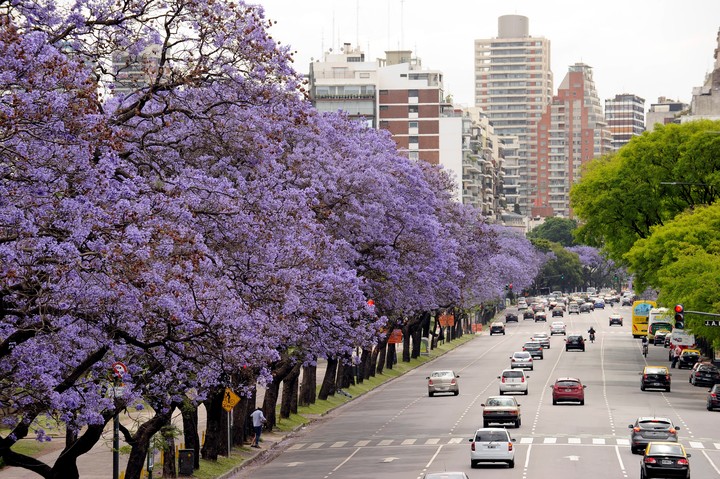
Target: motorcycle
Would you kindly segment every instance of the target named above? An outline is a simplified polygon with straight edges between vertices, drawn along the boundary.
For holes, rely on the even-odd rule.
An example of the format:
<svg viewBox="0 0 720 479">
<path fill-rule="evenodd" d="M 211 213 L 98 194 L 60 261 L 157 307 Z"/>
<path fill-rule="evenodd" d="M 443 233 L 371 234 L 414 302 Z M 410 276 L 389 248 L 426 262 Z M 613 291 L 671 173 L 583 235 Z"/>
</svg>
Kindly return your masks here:
<svg viewBox="0 0 720 479">
<path fill-rule="evenodd" d="M 591 332 L 590 334 L 589 332 L 589 338 L 591 343 L 594 343 L 595 337 L 595 333 Z"/>
</svg>

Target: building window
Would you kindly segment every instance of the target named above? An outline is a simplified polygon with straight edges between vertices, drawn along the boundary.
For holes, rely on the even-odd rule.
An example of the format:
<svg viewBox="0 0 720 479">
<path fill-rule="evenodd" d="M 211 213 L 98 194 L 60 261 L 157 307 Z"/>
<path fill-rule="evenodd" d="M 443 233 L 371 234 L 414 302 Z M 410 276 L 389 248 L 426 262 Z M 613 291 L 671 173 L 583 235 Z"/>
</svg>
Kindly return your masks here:
<svg viewBox="0 0 720 479">
<path fill-rule="evenodd" d="M 418 128 L 418 122 L 416 121 L 411 121 L 408 126 L 410 127 L 408 128 Z"/>
<path fill-rule="evenodd" d="M 387 128 L 389 125 L 389 121 L 383 121 L 385 120 L 381 121 L 380 122 L 380 127 L 383 128 Z"/>
<path fill-rule="evenodd" d="M 385 111 L 389 109 L 389 106 L 387 105 L 380 105 L 379 108 L 380 111 Z"/>
<path fill-rule="evenodd" d="M 418 97 L 419 95 L 419 91 L 416 89 L 411 89 L 413 90 L 408 90 L 408 96 L 411 97 Z"/>
<path fill-rule="evenodd" d="M 380 91 L 379 89 L 379 94 L 382 95 L 386 95 L 388 94 L 388 90 L 385 90 L 381 89 Z"/>
<path fill-rule="evenodd" d="M 416 115 L 419 111 L 419 107 L 416 105 L 409 105 L 408 108 L 408 112 L 411 113 L 416 113 Z"/>
<path fill-rule="evenodd" d="M 409 136 L 409 143 L 419 143 L 419 137 L 417 136 Z"/>
</svg>

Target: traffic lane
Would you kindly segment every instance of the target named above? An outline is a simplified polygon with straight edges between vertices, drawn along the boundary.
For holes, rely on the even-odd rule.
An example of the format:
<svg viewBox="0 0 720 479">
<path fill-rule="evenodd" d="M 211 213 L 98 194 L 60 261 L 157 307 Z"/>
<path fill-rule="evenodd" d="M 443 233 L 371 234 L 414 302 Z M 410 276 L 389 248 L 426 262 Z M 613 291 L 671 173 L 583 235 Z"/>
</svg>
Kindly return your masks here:
<svg viewBox="0 0 720 479">
<path fill-rule="evenodd" d="M 579 478 L 585 477 L 622 478 L 628 478 L 628 465 L 622 453 L 626 447 L 609 444 L 605 445 L 594 444 L 584 445 L 576 445 L 540 442 L 536 442 L 527 446 L 519 446 L 520 452 L 527 447 L 526 462 L 520 465 L 528 473 L 528 477 L 538 478 L 553 477 L 568 477 Z M 630 473 L 631 477 L 635 477 L 635 473 Z"/>
</svg>

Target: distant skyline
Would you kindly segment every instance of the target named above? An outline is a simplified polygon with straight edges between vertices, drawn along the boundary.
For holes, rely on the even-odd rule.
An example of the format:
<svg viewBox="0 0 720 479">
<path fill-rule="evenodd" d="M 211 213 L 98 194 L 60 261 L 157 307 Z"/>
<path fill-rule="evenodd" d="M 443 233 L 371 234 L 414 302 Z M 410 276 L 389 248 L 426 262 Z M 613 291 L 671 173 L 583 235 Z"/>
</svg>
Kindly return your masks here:
<svg viewBox="0 0 720 479">
<path fill-rule="evenodd" d="M 454 102 L 466 106 L 474 106 L 474 39 L 497 37 L 497 17 L 510 13 L 529 17 L 529 35 L 548 38 L 551 44 L 551 65 L 554 77 L 553 96 L 571 64 L 582 62 L 592 67 L 595 83 L 601 102 L 622 93 L 635 94 L 645 99 L 645 111 L 662 96 L 690 104 L 693 88 L 703 84 L 707 73 L 712 71 L 720 21 L 720 0 L 696 0 L 681 2 L 666 0 L 611 0 L 596 3 L 561 0 L 503 0 L 495 2 L 480 1 L 382 0 L 263 0 L 255 2 L 265 7 L 266 18 L 278 22 L 269 29 L 273 38 L 295 51 L 295 69 L 306 74 L 311 60 L 323 59 L 323 52 L 331 48 L 336 52 L 345 42 L 360 47 L 370 61 L 384 57 L 385 50 L 410 49 L 426 69 L 441 70 L 444 75 L 445 93 L 453 96 Z"/>
</svg>

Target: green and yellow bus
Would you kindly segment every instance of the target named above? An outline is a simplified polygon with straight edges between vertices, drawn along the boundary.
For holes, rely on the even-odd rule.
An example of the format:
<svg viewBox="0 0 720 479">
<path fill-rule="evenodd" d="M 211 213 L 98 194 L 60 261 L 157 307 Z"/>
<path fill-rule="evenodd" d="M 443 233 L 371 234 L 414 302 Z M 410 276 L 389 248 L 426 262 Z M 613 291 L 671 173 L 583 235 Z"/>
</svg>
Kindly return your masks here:
<svg viewBox="0 0 720 479">
<path fill-rule="evenodd" d="M 645 300 L 638 300 L 633 303 L 632 310 L 632 332 L 633 338 L 638 338 L 647 337 L 648 333 L 648 325 L 650 310 L 658 306 L 655 301 Z"/>
</svg>

